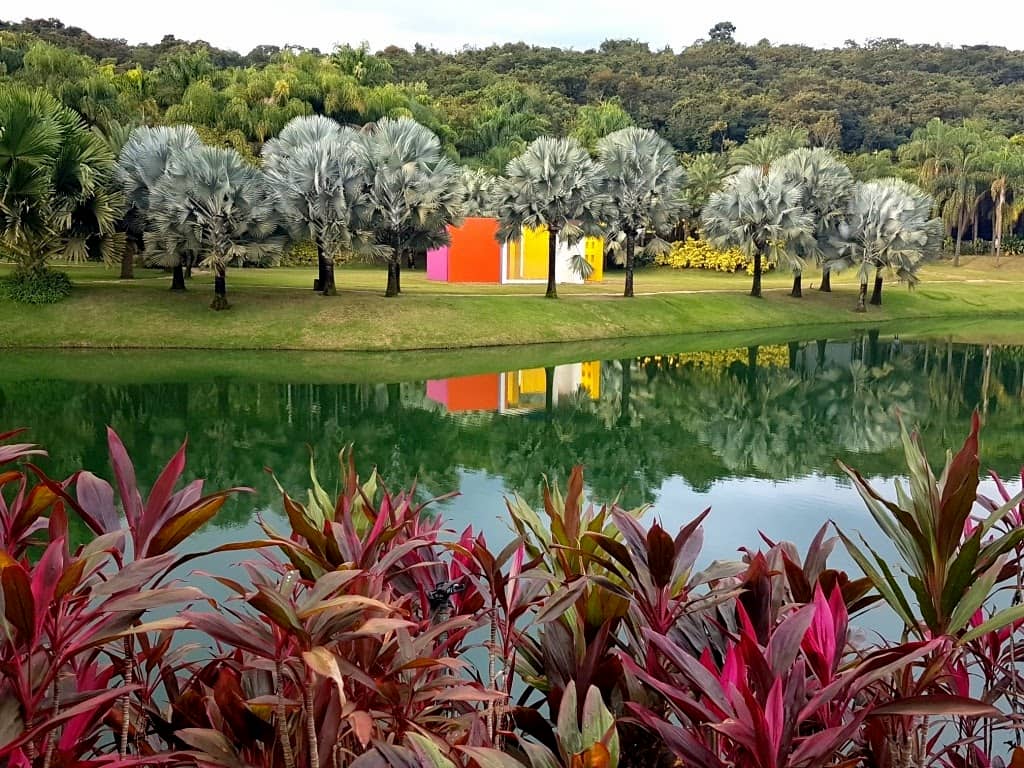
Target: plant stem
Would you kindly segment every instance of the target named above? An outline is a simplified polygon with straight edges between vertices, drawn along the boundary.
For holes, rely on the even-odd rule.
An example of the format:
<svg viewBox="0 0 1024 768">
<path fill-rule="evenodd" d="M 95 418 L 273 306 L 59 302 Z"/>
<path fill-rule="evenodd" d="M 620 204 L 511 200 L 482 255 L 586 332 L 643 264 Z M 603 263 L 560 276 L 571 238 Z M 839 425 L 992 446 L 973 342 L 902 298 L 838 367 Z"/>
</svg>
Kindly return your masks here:
<svg viewBox="0 0 1024 768">
<path fill-rule="evenodd" d="M 283 664 L 279 659 L 276 663 L 276 693 L 277 699 L 275 719 L 284 762 L 284 768 L 294 768 L 295 763 L 286 723 L 286 715 L 283 694 L 284 685 Z"/>
<path fill-rule="evenodd" d="M 317 733 L 315 717 L 312 686 L 307 679 L 303 687 L 303 694 L 309 754 L 309 764 L 310 768 L 320 768 L 318 749 Z"/>
<path fill-rule="evenodd" d="M 126 693 L 122 700 L 122 718 L 118 757 L 122 759 L 127 755 L 130 720 L 130 694 Z M 124 675 L 126 687 L 133 685 L 133 645 L 131 637 L 125 637 L 123 641 L 124 663 Z"/>
<path fill-rule="evenodd" d="M 47 735 L 45 754 L 43 768 L 50 768 L 56 743 L 62 729 L 58 727 L 56 731 Z M 54 677 L 53 688 L 53 717 L 57 717 L 60 713 L 60 696 L 59 673 Z"/>
</svg>

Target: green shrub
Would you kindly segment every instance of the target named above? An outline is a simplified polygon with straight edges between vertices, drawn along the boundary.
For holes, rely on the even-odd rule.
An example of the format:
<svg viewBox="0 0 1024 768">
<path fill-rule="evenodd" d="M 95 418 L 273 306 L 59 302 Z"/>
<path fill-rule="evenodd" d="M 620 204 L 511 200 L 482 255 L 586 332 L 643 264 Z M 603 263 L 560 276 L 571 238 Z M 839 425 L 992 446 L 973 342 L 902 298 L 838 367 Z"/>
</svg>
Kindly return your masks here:
<svg viewBox="0 0 1024 768">
<path fill-rule="evenodd" d="M 290 244 L 285 250 L 282 256 L 281 263 L 282 266 L 305 266 L 317 264 L 317 250 L 315 245 L 311 240 Z"/>
<path fill-rule="evenodd" d="M 17 272 L 0 280 L 0 296 L 19 303 L 40 305 L 55 303 L 67 297 L 71 293 L 72 283 L 67 273 L 53 270 L 42 270 L 44 271 Z"/>
<path fill-rule="evenodd" d="M 1002 250 L 1004 254 L 1013 255 L 1024 255 L 1024 237 L 1014 236 L 1008 236 L 1003 239 L 1002 244 Z"/>
</svg>

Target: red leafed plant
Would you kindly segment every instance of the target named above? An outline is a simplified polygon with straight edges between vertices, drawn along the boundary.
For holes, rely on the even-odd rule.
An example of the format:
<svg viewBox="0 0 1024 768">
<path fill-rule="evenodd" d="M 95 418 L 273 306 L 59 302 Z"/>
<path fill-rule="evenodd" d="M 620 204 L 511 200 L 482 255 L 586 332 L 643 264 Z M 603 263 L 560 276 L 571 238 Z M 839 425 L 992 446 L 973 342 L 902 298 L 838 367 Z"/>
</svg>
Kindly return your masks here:
<svg viewBox="0 0 1024 768">
<path fill-rule="evenodd" d="M 940 478 L 934 478 L 918 439 L 903 431 L 911 485 L 888 502 L 854 470 L 846 468 L 881 530 L 896 546 L 897 566 L 824 525 L 802 556 L 792 544 L 764 538 L 765 550 L 742 549 L 739 561 L 699 567 L 706 511 L 673 534 L 640 511 L 585 504 L 582 469 L 572 471 L 565 495 L 547 485 L 542 516 L 517 498 L 508 505 L 518 536 L 496 555 L 471 528 L 455 536 L 415 491 L 392 493 L 375 473 L 362 483 L 350 452 L 340 454 L 341 490 L 333 500 L 315 477 L 305 505 L 280 489 L 287 531 L 262 520 L 263 538 L 220 545 L 211 552 L 249 551 L 241 577 L 193 572 L 191 579 L 215 579 L 230 597 L 216 601 L 172 578 L 203 552 L 178 551 L 242 487 L 204 495 L 202 480 L 184 484 L 184 444 L 145 494 L 118 435 L 107 432 L 114 485 L 86 471 L 56 482 L 30 461 L 42 451 L 27 442 L 0 445 L 0 764 L 29 768 L 179 765 L 284 768 L 522 768 L 651 768 L 678 764 L 717 768 L 823 768 L 831 766 L 998 768 L 997 733 L 1014 734 L 1020 720 L 998 720 L 1008 700 L 1014 713 L 1021 684 L 1017 635 L 1024 620 L 1019 573 L 1024 542 L 1023 500 L 996 479 L 1001 501 L 977 497 L 978 422 Z M 863 647 L 853 642 L 850 619 L 882 599 L 906 625 L 903 640 Z M 828 557 L 840 538 L 865 574 L 860 578 L 829 567 Z M 95 537 L 82 547 L 71 545 L 68 514 L 78 515 Z"/>
</svg>

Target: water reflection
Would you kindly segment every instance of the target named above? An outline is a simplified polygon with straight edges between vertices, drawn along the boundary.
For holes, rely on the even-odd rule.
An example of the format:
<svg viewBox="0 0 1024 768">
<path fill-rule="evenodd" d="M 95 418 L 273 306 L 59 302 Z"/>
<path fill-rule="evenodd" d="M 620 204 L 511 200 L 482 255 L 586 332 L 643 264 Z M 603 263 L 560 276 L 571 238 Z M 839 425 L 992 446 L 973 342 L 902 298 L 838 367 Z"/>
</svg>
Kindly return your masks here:
<svg viewBox="0 0 1024 768">
<path fill-rule="evenodd" d="M 114 425 L 130 448 L 144 482 L 150 482 L 185 433 L 191 437 L 189 471 L 218 487 L 240 484 L 256 485 L 262 506 L 275 503 L 262 468 L 271 466 L 288 489 L 300 493 L 307 485 L 310 446 L 322 474 L 329 476 L 339 446 L 354 442 L 363 471 L 376 464 L 390 483 L 408 485 L 416 477 L 424 494 L 465 491 L 450 507 L 469 520 L 500 516 L 501 494 L 514 489 L 536 503 L 541 475 L 563 479 L 575 462 L 584 463 L 592 490 L 602 500 L 616 497 L 629 506 L 660 500 L 680 485 L 703 497 L 712 487 L 725 498 L 729 489 L 764 500 L 775 482 L 817 477 L 814 488 L 843 489 L 835 458 L 843 458 L 872 476 L 890 476 L 902 466 L 894 411 L 921 427 L 933 459 L 965 435 L 973 407 L 984 412 L 983 462 L 1006 475 L 1018 470 L 1024 455 L 1024 355 L 1021 347 L 980 347 L 938 342 L 906 342 L 874 333 L 843 342 L 807 342 L 673 355 L 670 350 L 640 357 L 409 383 L 353 384 L 279 384 L 211 378 L 184 383 L 102 384 L 50 380 L 0 383 L 0 424 L 32 427 L 32 438 L 51 449 L 50 471 L 63 477 L 81 466 L 106 470 L 105 424 Z M 244 524 L 251 518 L 253 503 L 236 503 L 221 517 L 219 525 Z M 801 483 L 791 483 L 771 501 L 799 502 Z"/>
</svg>

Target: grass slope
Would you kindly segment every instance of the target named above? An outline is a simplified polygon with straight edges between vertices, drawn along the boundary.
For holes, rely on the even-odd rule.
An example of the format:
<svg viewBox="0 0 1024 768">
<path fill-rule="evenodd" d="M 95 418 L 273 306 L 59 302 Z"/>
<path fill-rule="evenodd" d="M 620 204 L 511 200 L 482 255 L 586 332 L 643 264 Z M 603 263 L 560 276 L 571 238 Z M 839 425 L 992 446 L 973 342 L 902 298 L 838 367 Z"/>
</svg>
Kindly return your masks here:
<svg viewBox="0 0 1024 768">
<path fill-rule="evenodd" d="M 92 266 L 69 268 L 77 287 L 70 299 L 55 305 L 32 308 L 0 301 L 0 348 L 299 350 L 366 352 L 455 349 L 530 344 L 623 340 L 727 332 L 744 334 L 771 329 L 864 327 L 893 321 L 998 318 L 1003 341 L 1024 340 L 1024 259 L 1006 260 L 997 269 L 990 259 L 976 257 L 958 269 L 939 264 L 927 268 L 923 285 L 913 292 L 887 285 L 884 307 L 870 307 L 868 315 L 854 313 L 855 289 L 850 276 L 835 280 L 832 295 L 806 289 L 803 300 L 788 298 L 788 275 L 769 275 L 764 300 L 746 297 L 747 276 L 647 268 L 638 274 L 636 299 L 621 299 L 619 280 L 598 285 L 560 288 L 561 301 L 544 300 L 541 286 L 474 286 L 428 283 L 421 271 L 403 274 L 403 297 L 386 300 L 381 295 L 385 275 L 381 269 L 354 266 L 339 271 L 339 296 L 325 299 L 309 290 L 313 269 L 234 270 L 227 281 L 232 310 L 218 313 L 207 309 L 213 291 L 210 276 L 196 275 L 185 294 L 170 293 L 166 276 L 140 269 L 137 281 L 117 281 L 115 271 Z"/>
</svg>

